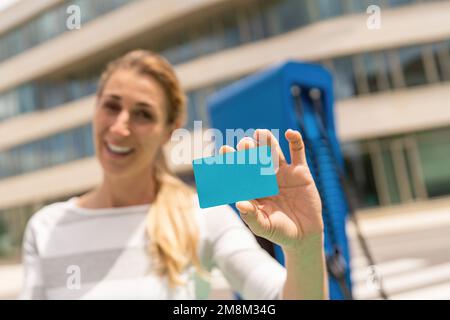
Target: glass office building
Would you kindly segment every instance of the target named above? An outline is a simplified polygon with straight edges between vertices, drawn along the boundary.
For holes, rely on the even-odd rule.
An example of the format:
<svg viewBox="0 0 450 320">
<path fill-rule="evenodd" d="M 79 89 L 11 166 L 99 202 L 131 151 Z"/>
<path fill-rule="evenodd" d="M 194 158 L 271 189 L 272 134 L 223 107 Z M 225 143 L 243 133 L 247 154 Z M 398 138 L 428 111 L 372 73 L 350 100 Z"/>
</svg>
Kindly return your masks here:
<svg viewBox="0 0 450 320">
<path fill-rule="evenodd" d="M 194 120 L 201 120 L 208 126 L 205 102 L 208 95 L 230 83 L 281 59 L 297 59 L 322 64 L 333 74 L 336 100 L 336 121 L 348 172 L 360 210 L 429 200 L 450 195 L 450 55 L 450 1 L 400 0 L 191 0 L 183 1 L 183 6 L 176 0 L 50 0 L 34 2 L 34 7 L 22 10 L 32 0 L 24 0 L 0 14 L 0 46 L 0 133 L 3 139 L 0 143 L 0 232 L 11 234 L 8 244 L 0 244 L 0 250 L 19 246 L 23 229 L 28 218 L 43 205 L 84 192 L 98 182 L 96 176 L 82 173 L 98 170 L 95 164 L 90 117 L 99 76 L 108 61 L 132 49 L 143 48 L 159 52 L 174 64 L 187 94 L 189 119 L 186 127 L 192 130 Z M 368 5 L 380 5 L 382 21 L 381 30 L 368 30 L 366 24 Z M 69 30 L 66 25 L 67 8 L 72 5 L 80 6 L 82 26 L 80 30 Z M 186 180 L 192 180 L 192 173 L 188 168 L 174 168 Z"/>
</svg>

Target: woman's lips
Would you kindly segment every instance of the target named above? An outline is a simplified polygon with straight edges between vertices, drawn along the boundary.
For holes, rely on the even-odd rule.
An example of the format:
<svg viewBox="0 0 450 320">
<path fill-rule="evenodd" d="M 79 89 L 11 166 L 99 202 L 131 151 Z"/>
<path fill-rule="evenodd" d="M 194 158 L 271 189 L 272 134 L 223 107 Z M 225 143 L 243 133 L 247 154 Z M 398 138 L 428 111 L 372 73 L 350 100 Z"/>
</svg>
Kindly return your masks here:
<svg viewBox="0 0 450 320">
<path fill-rule="evenodd" d="M 117 158 L 122 158 L 127 156 L 134 152 L 134 149 L 130 147 L 125 147 L 105 142 L 105 148 L 109 154 Z"/>
</svg>

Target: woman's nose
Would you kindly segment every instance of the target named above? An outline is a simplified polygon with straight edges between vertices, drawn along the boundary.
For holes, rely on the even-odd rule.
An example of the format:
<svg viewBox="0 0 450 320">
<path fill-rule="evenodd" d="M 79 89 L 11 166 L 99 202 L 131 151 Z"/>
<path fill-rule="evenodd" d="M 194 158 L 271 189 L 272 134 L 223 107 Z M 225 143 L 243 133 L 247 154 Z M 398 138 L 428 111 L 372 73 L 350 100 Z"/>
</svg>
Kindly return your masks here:
<svg viewBox="0 0 450 320">
<path fill-rule="evenodd" d="M 115 134 L 123 136 L 127 136 L 130 134 L 129 125 L 129 113 L 125 111 L 122 111 L 117 117 L 115 121 L 111 127 L 110 126 L 110 131 Z"/>
</svg>

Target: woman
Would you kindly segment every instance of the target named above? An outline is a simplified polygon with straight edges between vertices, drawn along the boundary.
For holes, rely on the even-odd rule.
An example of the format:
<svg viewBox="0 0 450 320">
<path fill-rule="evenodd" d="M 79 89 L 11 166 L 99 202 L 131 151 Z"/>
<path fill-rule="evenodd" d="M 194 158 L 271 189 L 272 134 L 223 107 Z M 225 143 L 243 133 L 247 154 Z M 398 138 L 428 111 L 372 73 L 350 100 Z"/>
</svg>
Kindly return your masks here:
<svg viewBox="0 0 450 320">
<path fill-rule="evenodd" d="M 274 147 L 279 165 L 277 176 L 280 193 L 275 196 L 237 203 L 242 221 L 228 205 L 200 210 L 195 192 L 167 170 L 162 148 L 174 130 L 183 126 L 185 119 L 185 98 L 171 65 L 162 57 L 151 52 L 136 50 L 110 63 L 100 80 L 93 120 L 95 151 L 103 172 L 103 182 L 95 189 L 81 196 L 47 206 L 34 215 L 27 225 L 23 247 L 23 259 L 25 270 L 25 281 L 21 297 L 35 299 L 201 299 L 207 297 L 209 271 L 214 267 L 219 267 L 233 289 L 247 299 L 327 299 L 327 283 L 323 244 L 323 225 L 321 217 L 321 202 L 306 162 L 303 144 L 299 131 L 289 130 L 284 134 L 289 143 L 292 162 L 288 165 L 274 136 L 267 130 L 257 130 L 254 137 L 241 140 L 237 146 L 238 150 L 255 147 L 265 141 Z M 258 245 L 249 229 L 255 234 L 280 245 L 285 253 L 286 269 L 280 265 Z M 219 152 L 235 152 L 231 146 L 223 146 Z"/>
</svg>

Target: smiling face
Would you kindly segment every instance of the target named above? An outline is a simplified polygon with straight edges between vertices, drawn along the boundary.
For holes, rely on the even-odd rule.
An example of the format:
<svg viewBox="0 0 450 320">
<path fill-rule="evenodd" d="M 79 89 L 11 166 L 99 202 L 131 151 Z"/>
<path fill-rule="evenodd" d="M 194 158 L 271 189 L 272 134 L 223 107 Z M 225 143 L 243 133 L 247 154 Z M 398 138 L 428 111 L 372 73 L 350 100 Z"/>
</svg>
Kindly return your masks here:
<svg viewBox="0 0 450 320">
<path fill-rule="evenodd" d="M 150 171 L 154 163 L 155 158 L 161 147 L 170 137 L 171 129 L 167 123 L 168 116 L 167 112 L 168 100 L 163 87 L 152 77 L 139 74 L 135 71 L 130 69 L 118 69 L 111 75 L 97 99 L 97 103 L 93 120 L 94 136 L 96 155 L 100 162 L 105 174 L 125 176 L 137 176 Z"/>
</svg>

